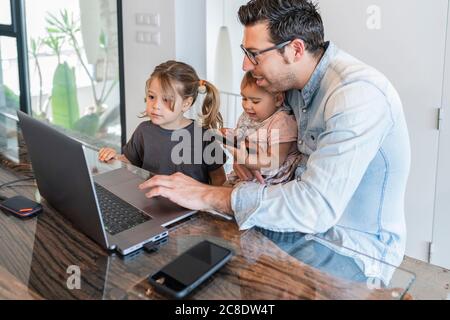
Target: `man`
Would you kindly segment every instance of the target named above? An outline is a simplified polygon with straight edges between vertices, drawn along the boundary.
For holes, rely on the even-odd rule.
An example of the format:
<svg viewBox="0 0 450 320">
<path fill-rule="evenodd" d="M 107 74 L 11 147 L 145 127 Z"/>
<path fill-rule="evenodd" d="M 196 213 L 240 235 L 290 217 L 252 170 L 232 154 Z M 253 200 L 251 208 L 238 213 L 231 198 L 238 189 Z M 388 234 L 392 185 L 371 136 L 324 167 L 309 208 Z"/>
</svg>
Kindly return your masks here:
<svg viewBox="0 0 450 320">
<path fill-rule="evenodd" d="M 143 189 L 150 188 L 147 197 L 164 196 L 185 207 L 201 210 L 215 210 L 233 214 L 241 229 L 256 227 L 279 232 L 297 232 L 314 236 L 315 241 L 347 256 L 353 257 L 366 276 L 380 278 L 387 284 L 394 270 L 376 260 L 398 266 L 403 259 L 406 236 L 404 216 L 404 195 L 410 164 L 410 150 L 408 134 L 400 100 L 394 88 L 382 74 L 339 49 L 332 42 L 324 42 L 323 23 L 315 5 L 305 0 L 253 0 L 239 9 L 239 19 L 245 27 L 242 48 L 245 53 L 243 69 L 252 72 L 258 85 L 272 92 L 286 91 L 286 102 L 295 115 L 298 126 L 298 149 L 307 157 L 296 170 L 296 179 L 283 185 L 267 186 L 252 182 L 243 182 L 233 189 L 213 187 L 200 184 L 180 174 L 155 177 L 142 185 Z M 241 178 L 253 179 L 253 173 L 242 166 L 234 165 Z M 370 257 L 355 257 L 354 250 Z"/>
</svg>

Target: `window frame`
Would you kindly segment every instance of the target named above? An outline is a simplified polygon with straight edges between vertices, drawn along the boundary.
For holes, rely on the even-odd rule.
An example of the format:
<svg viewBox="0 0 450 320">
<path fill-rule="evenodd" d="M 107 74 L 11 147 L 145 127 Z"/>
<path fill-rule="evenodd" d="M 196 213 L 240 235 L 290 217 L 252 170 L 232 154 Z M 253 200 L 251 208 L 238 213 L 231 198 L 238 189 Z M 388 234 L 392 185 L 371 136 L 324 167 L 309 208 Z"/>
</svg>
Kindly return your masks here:
<svg viewBox="0 0 450 320">
<path fill-rule="evenodd" d="M 10 0 L 11 14 L 12 25 L 0 25 L 0 36 L 8 37 L 16 39 L 18 63 L 19 88 L 20 92 L 20 105 L 19 109 L 24 112 L 29 113 L 30 101 L 28 70 L 28 60 L 27 51 L 25 23 L 24 6 L 24 0 Z"/>
</svg>

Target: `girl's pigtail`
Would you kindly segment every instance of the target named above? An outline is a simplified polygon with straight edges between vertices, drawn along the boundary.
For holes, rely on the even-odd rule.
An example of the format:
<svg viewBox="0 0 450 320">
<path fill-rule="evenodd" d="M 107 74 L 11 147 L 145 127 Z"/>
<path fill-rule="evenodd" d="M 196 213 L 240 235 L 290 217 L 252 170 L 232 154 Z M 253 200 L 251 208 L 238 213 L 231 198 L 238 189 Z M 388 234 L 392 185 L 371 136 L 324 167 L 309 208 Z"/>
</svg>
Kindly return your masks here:
<svg viewBox="0 0 450 320">
<path fill-rule="evenodd" d="M 202 107 L 202 118 L 201 122 L 203 127 L 209 129 L 221 129 L 223 126 L 223 119 L 221 113 L 219 112 L 220 104 L 220 94 L 216 87 L 207 81 L 203 80 L 200 80 L 199 85 L 199 93 L 205 93 L 206 95 Z"/>
</svg>

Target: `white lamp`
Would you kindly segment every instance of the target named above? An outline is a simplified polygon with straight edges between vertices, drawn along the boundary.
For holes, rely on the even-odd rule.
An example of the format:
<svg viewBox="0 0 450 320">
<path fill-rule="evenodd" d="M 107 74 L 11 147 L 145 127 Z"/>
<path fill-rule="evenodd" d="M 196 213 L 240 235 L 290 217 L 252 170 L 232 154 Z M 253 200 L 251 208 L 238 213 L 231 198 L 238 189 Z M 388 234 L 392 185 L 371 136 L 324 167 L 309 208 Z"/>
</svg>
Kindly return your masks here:
<svg viewBox="0 0 450 320">
<path fill-rule="evenodd" d="M 232 92 L 233 78 L 233 64 L 231 44 L 230 34 L 229 29 L 225 24 L 225 4 L 224 0 L 222 0 L 223 6 L 223 22 L 219 32 L 215 55 L 214 82 L 220 91 Z"/>
</svg>

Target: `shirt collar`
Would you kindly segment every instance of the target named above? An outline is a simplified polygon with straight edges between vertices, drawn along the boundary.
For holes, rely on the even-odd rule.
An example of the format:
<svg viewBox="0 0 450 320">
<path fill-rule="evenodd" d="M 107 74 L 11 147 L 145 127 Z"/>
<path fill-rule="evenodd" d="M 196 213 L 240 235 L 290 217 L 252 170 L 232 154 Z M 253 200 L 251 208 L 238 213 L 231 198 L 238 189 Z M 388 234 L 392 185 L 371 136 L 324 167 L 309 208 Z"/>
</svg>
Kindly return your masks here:
<svg viewBox="0 0 450 320">
<path fill-rule="evenodd" d="M 304 88 L 300 91 L 303 98 L 305 107 L 309 106 L 312 99 L 319 88 L 322 80 L 327 70 L 331 60 L 335 54 L 337 49 L 333 42 L 329 41 L 325 43 L 325 51 L 319 63 L 313 73 L 310 79 Z"/>
</svg>

